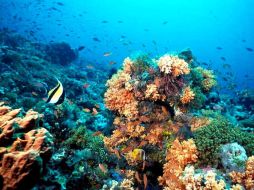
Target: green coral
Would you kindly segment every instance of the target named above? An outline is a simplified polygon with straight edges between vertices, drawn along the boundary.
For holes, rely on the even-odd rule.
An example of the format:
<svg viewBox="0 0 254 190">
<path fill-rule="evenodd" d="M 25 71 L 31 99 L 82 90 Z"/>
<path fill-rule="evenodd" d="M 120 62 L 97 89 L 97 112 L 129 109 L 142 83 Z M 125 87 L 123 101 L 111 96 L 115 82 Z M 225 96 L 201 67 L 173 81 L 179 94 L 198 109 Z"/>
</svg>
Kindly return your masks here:
<svg viewBox="0 0 254 190">
<path fill-rule="evenodd" d="M 198 149 L 199 153 L 199 163 L 202 164 L 217 165 L 219 162 L 219 158 L 218 153 L 221 145 L 229 143 L 237 142 L 238 143 L 244 147 L 246 151 L 248 156 L 250 156 L 254 154 L 254 135 L 252 134 L 241 131 L 240 129 L 233 126 L 223 117 L 221 116 L 212 120 L 212 122 L 207 126 L 197 130 L 194 134 L 195 139 L 195 143 Z"/>
</svg>

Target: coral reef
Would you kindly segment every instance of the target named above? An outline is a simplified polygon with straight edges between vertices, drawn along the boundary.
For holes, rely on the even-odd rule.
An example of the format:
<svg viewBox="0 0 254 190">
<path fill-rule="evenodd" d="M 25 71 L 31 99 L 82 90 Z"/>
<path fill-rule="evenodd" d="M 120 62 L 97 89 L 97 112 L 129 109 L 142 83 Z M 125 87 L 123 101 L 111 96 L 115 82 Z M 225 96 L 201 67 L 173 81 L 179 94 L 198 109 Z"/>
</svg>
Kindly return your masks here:
<svg viewBox="0 0 254 190">
<path fill-rule="evenodd" d="M 45 128 L 41 127 L 42 123 L 40 121 L 42 116 L 33 110 L 29 110 L 23 118 L 17 116 L 21 114 L 21 109 L 17 109 L 11 110 L 11 108 L 3 105 L 0 108 L 0 122 L 1 132 L 0 137 L 1 155 L 0 164 L 1 162 L 0 173 L 1 177 L 3 181 L 2 185 L 2 189 L 24 189 L 31 188 L 39 179 L 45 164 L 49 159 L 52 152 L 53 144 L 53 140 L 52 136 Z"/>
</svg>

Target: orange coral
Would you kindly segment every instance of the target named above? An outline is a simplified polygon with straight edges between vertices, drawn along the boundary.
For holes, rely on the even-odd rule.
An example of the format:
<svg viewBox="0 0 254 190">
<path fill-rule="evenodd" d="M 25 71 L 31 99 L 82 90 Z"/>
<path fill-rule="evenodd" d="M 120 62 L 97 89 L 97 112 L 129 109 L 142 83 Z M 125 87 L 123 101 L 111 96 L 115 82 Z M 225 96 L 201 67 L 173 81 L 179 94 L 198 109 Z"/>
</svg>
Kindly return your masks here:
<svg viewBox="0 0 254 190">
<path fill-rule="evenodd" d="M 160 71 L 165 73 L 168 74 L 170 73 L 175 77 L 185 74 L 189 74 L 190 70 L 188 66 L 188 63 L 176 56 L 168 55 L 167 54 L 163 56 L 157 61 L 157 63 L 160 69 Z"/>
<path fill-rule="evenodd" d="M 154 101 L 158 100 L 160 98 L 160 94 L 158 92 L 157 86 L 154 84 L 150 84 L 146 86 L 148 87 L 147 88 L 145 92 L 145 98 L 148 98 Z"/>
<path fill-rule="evenodd" d="M 246 163 L 246 168 L 244 173 L 236 172 L 234 171 L 230 173 L 230 177 L 231 177 L 233 182 L 241 184 L 248 190 L 254 189 L 254 156 L 250 156 L 252 157 L 249 157 Z"/>
<path fill-rule="evenodd" d="M 163 172 L 163 176 L 159 177 L 159 180 L 160 184 L 166 186 L 164 187 L 169 187 L 173 189 L 182 190 L 184 189 L 184 186 L 179 177 L 183 172 L 184 169 L 186 165 L 197 161 L 197 156 L 198 152 L 195 144 L 193 140 L 191 138 L 187 141 L 183 141 L 182 144 L 177 138 L 173 143 L 171 147 L 168 151 L 166 158 L 167 162 L 163 167 L 164 171 Z"/>
<path fill-rule="evenodd" d="M 183 93 L 180 99 L 180 101 L 184 104 L 188 104 L 189 103 L 194 99 L 195 95 L 194 93 L 189 86 L 187 87 L 183 90 Z"/>
</svg>

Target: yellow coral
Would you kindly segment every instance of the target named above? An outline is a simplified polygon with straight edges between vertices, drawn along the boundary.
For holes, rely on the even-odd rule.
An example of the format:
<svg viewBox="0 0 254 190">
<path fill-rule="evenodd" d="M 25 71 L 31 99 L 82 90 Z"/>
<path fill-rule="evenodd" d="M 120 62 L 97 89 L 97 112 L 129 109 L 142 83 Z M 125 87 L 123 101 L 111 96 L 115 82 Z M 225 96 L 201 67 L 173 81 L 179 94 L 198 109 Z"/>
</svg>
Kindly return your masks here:
<svg viewBox="0 0 254 190">
<path fill-rule="evenodd" d="M 158 59 L 157 63 L 160 69 L 160 71 L 165 73 L 166 74 L 170 74 L 170 73 L 175 77 L 185 74 L 189 74 L 190 70 L 188 66 L 188 63 L 184 61 L 185 60 L 179 58 L 179 57 L 166 54 Z"/>
<path fill-rule="evenodd" d="M 180 99 L 180 101 L 184 104 L 188 104 L 189 103 L 194 99 L 195 95 L 194 93 L 189 86 L 187 87 L 183 90 L 183 93 Z"/>
</svg>

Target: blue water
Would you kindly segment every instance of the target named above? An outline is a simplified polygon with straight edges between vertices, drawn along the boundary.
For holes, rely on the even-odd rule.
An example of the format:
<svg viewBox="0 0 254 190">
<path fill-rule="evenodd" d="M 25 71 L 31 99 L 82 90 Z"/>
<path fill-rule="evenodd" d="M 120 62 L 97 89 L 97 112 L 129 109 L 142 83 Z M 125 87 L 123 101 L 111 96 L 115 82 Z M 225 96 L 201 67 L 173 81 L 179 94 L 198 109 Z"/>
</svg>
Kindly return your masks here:
<svg viewBox="0 0 254 190">
<path fill-rule="evenodd" d="M 32 40 L 46 43 L 54 41 L 58 42 L 63 41 L 70 43 L 72 47 L 77 48 L 80 46 L 85 46 L 85 50 L 80 52 L 80 57 L 96 65 L 101 65 L 108 68 L 120 66 L 124 58 L 137 51 L 147 52 L 154 56 L 160 55 L 169 52 L 177 52 L 189 47 L 199 61 L 208 63 L 212 69 L 217 69 L 220 73 L 219 80 L 223 77 L 227 77 L 225 72 L 232 72 L 234 75 L 229 81 L 221 83 L 223 88 L 231 84 L 236 84 L 238 89 L 250 88 L 254 88 L 254 51 L 247 51 L 246 48 L 250 48 L 254 49 L 254 30 L 253 26 L 254 20 L 254 1 L 250 0 L 245 0 L 241 1 L 237 0 L 160 0 L 155 1 L 151 0 L 78 0 L 73 1 L 65 0 L 54 1 L 48 0 L 0 0 L 0 28 L 7 27 L 14 30 Z M 102 55 L 106 52 L 111 52 L 111 56 L 106 57 Z M 229 64 L 232 68 L 223 68 L 223 64 Z M 112 61 L 118 64 L 112 65 L 108 63 Z M 99 42 L 92 39 L 97 38 Z"/>
</svg>

